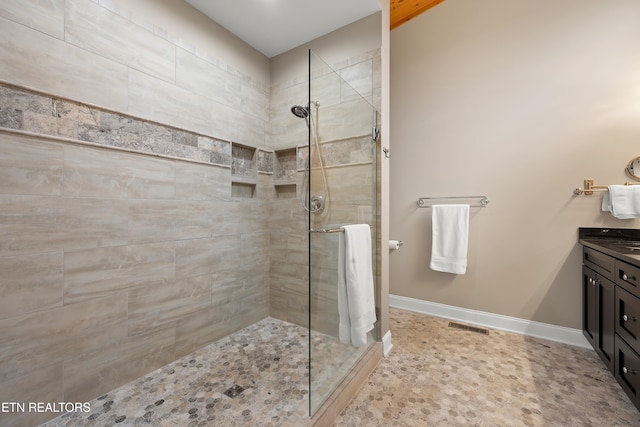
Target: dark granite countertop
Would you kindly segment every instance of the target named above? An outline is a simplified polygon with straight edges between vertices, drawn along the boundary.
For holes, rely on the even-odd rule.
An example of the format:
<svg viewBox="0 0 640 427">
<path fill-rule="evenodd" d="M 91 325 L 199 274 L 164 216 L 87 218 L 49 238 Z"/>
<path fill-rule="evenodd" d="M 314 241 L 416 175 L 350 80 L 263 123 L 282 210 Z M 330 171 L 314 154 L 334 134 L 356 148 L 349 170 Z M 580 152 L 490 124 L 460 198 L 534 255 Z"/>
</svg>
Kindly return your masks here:
<svg viewBox="0 0 640 427">
<path fill-rule="evenodd" d="M 640 229 L 595 228 L 581 228 L 579 230 L 579 243 L 585 246 L 604 253 L 634 265 L 640 267 Z"/>
</svg>

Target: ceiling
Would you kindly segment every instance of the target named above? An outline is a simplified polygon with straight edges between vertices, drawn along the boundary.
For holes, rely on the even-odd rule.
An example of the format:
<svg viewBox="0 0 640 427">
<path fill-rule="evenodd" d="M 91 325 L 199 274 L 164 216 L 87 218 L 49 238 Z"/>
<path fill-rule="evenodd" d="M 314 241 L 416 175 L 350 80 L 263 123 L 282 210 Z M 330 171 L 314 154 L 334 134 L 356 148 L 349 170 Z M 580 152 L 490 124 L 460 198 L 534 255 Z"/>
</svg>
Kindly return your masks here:
<svg viewBox="0 0 640 427">
<path fill-rule="evenodd" d="M 265 55 L 270 58 L 296 47 L 379 11 L 378 0 L 185 0 L 191 5 Z"/>
<path fill-rule="evenodd" d="M 429 9 L 444 1 L 445 0 L 390 0 L 390 27 L 392 30 Z"/>
</svg>

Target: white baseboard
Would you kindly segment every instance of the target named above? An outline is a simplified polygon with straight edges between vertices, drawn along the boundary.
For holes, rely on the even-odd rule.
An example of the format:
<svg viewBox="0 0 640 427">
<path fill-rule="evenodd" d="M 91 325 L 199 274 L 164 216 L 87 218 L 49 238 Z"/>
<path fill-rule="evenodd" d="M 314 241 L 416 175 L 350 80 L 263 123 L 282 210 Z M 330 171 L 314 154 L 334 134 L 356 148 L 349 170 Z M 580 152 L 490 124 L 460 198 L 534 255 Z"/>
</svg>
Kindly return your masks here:
<svg viewBox="0 0 640 427">
<path fill-rule="evenodd" d="M 579 329 L 568 328 L 544 323 L 468 309 L 396 295 L 389 295 L 389 306 L 435 316 L 464 322 L 496 329 L 549 340 L 585 348 L 592 348 Z"/>
<path fill-rule="evenodd" d="M 393 345 L 391 341 L 391 331 L 387 331 L 387 333 L 383 336 L 382 340 L 383 346 L 383 353 L 385 357 L 388 356 L 388 355 L 393 347 Z"/>
</svg>

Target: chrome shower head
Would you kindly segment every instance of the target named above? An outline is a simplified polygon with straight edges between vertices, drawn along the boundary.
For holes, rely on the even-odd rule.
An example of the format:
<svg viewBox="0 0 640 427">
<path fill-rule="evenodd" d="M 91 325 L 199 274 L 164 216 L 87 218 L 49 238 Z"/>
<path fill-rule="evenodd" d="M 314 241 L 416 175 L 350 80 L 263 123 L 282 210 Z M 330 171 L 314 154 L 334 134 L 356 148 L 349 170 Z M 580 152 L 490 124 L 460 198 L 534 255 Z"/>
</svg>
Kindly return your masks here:
<svg viewBox="0 0 640 427">
<path fill-rule="evenodd" d="M 291 112 L 297 117 L 306 119 L 309 115 L 309 105 L 305 106 L 295 105 L 291 107 Z"/>
</svg>

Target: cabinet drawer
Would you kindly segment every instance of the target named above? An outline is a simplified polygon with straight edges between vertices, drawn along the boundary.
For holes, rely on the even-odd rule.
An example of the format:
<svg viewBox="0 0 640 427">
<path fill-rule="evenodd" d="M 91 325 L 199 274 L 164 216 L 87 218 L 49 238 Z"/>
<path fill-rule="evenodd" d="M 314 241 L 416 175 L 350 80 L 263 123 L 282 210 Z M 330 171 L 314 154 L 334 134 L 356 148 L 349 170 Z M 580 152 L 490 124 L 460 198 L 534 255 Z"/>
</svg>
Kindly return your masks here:
<svg viewBox="0 0 640 427">
<path fill-rule="evenodd" d="M 640 288 L 640 268 L 634 266 L 618 260 L 615 260 L 615 283 L 623 287 L 637 296 Z"/>
<path fill-rule="evenodd" d="M 637 353 L 632 350 L 619 336 L 615 336 L 615 377 L 618 382 L 636 407 L 640 407 L 640 358 Z"/>
<path fill-rule="evenodd" d="M 583 264 L 589 267 L 604 277 L 612 281 L 614 280 L 615 258 L 590 248 L 584 246 L 583 251 Z"/>
<path fill-rule="evenodd" d="M 621 287 L 616 286 L 615 293 L 615 332 L 623 338 L 636 352 L 640 352 L 640 298 L 636 297 Z"/>
</svg>

